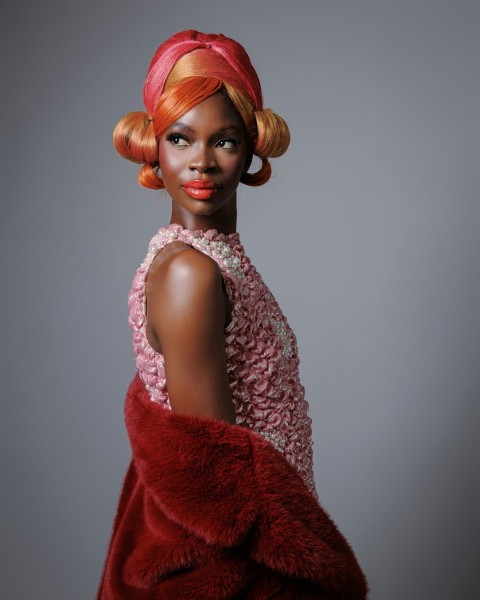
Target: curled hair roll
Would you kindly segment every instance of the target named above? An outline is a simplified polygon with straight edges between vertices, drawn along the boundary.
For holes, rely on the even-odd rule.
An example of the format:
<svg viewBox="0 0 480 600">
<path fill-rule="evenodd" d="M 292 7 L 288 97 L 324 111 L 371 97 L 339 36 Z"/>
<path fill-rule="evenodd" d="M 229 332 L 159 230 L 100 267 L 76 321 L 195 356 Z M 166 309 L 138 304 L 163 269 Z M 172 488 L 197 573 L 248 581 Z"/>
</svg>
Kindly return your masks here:
<svg viewBox="0 0 480 600">
<path fill-rule="evenodd" d="M 289 129 L 284 119 L 270 109 L 263 110 L 254 112 L 254 121 L 248 129 L 251 138 L 253 142 L 253 154 L 259 157 L 262 161 L 262 165 L 259 171 L 255 173 L 243 173 L 240 180 L 243 183 L 250 186 L 259 186 L 264 184 L 270 179 L 271 173 L 271 166 L 268 158 L 282 156 L 288 148 L 290 141 L 290 134 Z"/>
<path fill-rule="evenodd" d="M 257 131 L 257 138 L 253 153 L 262 158 L 269 158 L 278 157 L 284 154 L 288 148 L 290 141 L 290 134 L 289 129 L 284 119 L 270 109 L 266 109 L 254 112 Z"/>
<path fill-rule="evenodd" d="M 151 118 L 144 112 L 137 111 L 128 113 L 119 121 L 114 130 L 113 135 L 113 144 L 118 153 L 123 157 L 137 163 L 152 163 L 158 160 L 158 147 Z"/>
<path fill-rule="evenodd" d="M 150 189 L 164 189 L 164 183 L 162 179 L 158 176 L 158 165 L 153 165 L 149 163 L 145 163 L 142 167 L 138 175 L 138 182 L 143 186 Z"/>
<path fill-rule="evenodd" d="M 139 183 L 143 186 L 152 189 L 161 189 L 164 187 L 163 182 L 157 175 L 158 162 L 158 143 L 155 136 L 154 128 L 152 119 L 144 112 L 137 111 L 128 113 L 119 121 L 114 130 L 113 135 L 113 144 L 118 153 L 123 157 L 135 163 L 144 163 L 139 173 L 138 178 Z"/>
<path fill-rule="evenodd" d="M 262 166 L 259 171 L 255 173 L 251 173 L 247 172 L 242 173 L 240 180 L 243 184 L 255 187 L 262 185 L 267 182 L 270 178 L 271 174 L 271 167 L 270 163 L 267 158 L 262 158 Z"/>
</svg>

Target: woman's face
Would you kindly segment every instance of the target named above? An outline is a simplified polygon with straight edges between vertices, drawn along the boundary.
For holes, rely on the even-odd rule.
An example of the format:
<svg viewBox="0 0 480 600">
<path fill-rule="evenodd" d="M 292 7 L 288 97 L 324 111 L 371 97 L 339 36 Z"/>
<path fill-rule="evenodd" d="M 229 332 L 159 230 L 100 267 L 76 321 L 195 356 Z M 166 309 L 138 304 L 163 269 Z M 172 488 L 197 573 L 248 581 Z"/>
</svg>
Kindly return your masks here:
<svg viewBox="0 0 480 600">
<path fill-rule="evenodd" d="M 173 202 L 173 212 L 182 215 L 188 212 L 191 216 L 202 218 L 225 212 L 235 207 L 236 192 L 248 155 L 248 142 L 243 121 L 228 99 L 221 93 L 216 93 L 195 106 L 166 129 L 159 141 L 159 162 L 164 185 Z"/>
</svg>

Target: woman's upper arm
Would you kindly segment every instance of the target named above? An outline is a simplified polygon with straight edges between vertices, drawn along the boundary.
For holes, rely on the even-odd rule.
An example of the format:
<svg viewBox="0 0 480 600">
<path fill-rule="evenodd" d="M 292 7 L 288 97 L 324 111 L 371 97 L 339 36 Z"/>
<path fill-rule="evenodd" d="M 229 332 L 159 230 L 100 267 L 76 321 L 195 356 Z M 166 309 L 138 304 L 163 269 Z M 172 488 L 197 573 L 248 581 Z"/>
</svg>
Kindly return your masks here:
<svg viewBox="0 0 480 600">
<path fill-rule="evenodd" d="M 167 385 L 171 407 L 175 412 L 235 422 L 235 413 L 231 397 L 226 365 L 224 330 L 225 322 L 225 303 L 222 286 L 222 276 L 218 265 L 209 257 L 191 248 L 186 248 L 166 260 L 150 275 L 147 290 L 148 323 L 158 340 L 164 357 Z"/>
</svg>

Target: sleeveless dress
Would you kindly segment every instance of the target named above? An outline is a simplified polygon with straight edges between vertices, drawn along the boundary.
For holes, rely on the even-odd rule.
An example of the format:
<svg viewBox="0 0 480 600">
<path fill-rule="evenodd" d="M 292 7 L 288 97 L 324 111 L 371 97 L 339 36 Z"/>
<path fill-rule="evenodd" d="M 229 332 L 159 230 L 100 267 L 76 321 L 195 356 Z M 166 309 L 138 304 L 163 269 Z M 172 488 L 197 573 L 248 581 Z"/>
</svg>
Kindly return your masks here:
<svg viewBox="0 0 480 600">
<path fill-rule="evenodd" d="M 304 390 L 299 378 L 299 362 L 296 338 L 274 297 L 245 253 L 238 233 L 222 234 L 213 229 L 192 231 L 175 224 L 159 229 L 150 241 L 147 255 L 135 275 L 129 294 L 129 324 L 133 332 L 133 344 L 138 372 L 152 400 L 171 410 L 165 373 L 163 356 L 150 346 L 146 334 L 146 298 L 145 287 L 148 271 L 157 253 L 172 241 L 182 241 L 214 259 L 220 267 L 232 309 L 230 322 L 225 329 L 225 345 L 231 394 L 236 414 L 236 424 L 246 427 L 268 440 L 296 469 L 313 496 L 317 498 L 313 476 L 311 419 L 308 414 L 308 405 L 304 397 Z"/>
</svg>

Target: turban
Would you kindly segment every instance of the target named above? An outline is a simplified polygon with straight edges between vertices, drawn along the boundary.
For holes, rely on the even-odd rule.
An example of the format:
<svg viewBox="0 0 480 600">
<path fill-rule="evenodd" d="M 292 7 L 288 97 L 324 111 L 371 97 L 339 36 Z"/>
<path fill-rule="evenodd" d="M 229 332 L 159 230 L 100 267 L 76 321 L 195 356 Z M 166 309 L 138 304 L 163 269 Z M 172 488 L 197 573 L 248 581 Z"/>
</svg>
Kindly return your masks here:
<svg viewBox="0 0 480 600">
<path fill-rule="evenodd" d="M 155 53 L 150 64 L 144 86 L 143 94 L 145 106 L 149 115 L 153 114 L 160 97 L 165 90 L 167 80 L 175 64 L 184 56 L 198 50 L 203 50 L 198 54 L 204 64 L 205 72 L 231 85 L 249 99 L 255 111 L 264 109 L 260 83 L 255 70 L 244 48 L 238 42 L 221 34 L 206 34 L 191 30 L 186 30 L 173 35 L 160 46 Z M 189 76 L 203 76 L 201 65 L 197 62 Z"/>
</svg>

